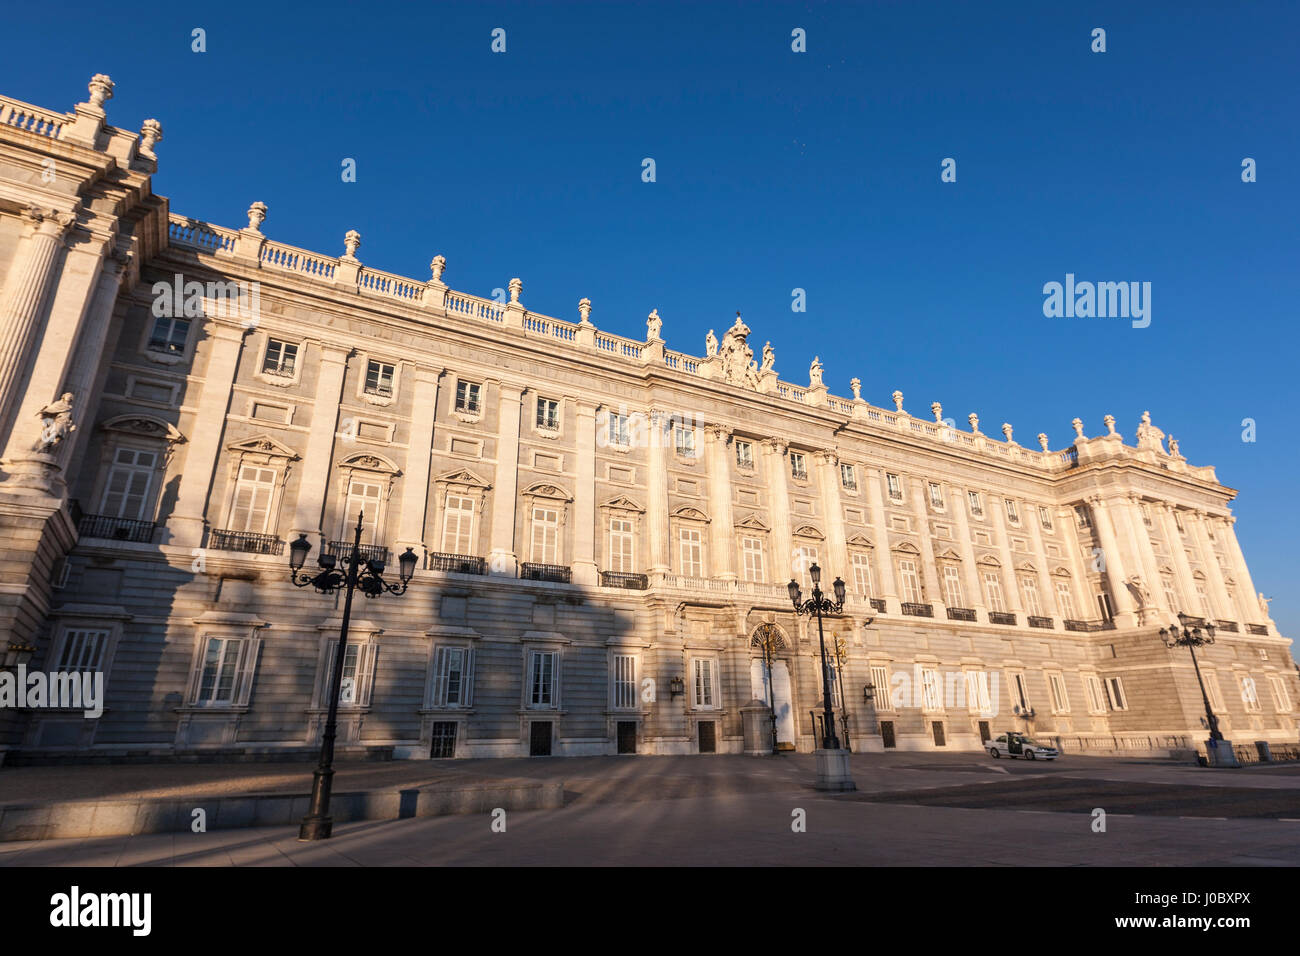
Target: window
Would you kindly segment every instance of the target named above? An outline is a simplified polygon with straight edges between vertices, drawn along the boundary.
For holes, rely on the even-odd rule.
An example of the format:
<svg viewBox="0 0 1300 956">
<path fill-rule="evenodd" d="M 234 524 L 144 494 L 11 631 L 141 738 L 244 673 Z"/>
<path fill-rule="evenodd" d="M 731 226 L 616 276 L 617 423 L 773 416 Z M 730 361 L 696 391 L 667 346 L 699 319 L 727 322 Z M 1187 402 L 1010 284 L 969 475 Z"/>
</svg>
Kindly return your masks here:
<svg viewBox="0 0 1300 956">
<path fill-rule="evenodd" d="M 1020 524 L 1019 512 L 1017 503 L 1011 499 L 1005 499 L 1006 512 L 1008 521 L 1013 524 Z"/>
<path fill-rule="evenodd" d="M 674 428 L 674 447 L 677 455 L 686 458 L 695 458 L 695 429 L 678 423 Z"/>
<path fill-rule="evenodd" d="M 630 437 L 629 416 L 622 414 L 613 413 L 608 415 L 608 441 L 611 446 L 630 447 Z"/>
<path fill-rule="evenodd" d="M 472 669 L 473 653 L 469 648 L 458 646 L 439 646 L 435 653 L 434 683 L 432 707 L 468 707 L 472 701 Z"/>
<path fill-rule="evenodd" d="M 942 488 L 939 484 L 932 482 L 928 484 L 930 503 L 933 509 L 939 511 L 944 511 L 944 502 Z"/>
<path fill-rule="evenodd" d="M 536 407 L 536 428 L 548 430 L 559 430 L 559 400 L 538 397 Z"/>
<path fill-rule="evenodd" d="M 936 670 L 924 667 L 921 672 L 922 706 L 924 711 L 935 711 L 942 710 L 942 700 L 939 676 Z"/>
<path fill-rule="evenodd" d="M 100 513 L 111 517 L 138 520 L 143 518 L 148 499 L 156 458 L 156 452 L 125 448 L 118 448 L 115 453 L 101 502 Z"/>
<path fill-rule="evenodd" d="M 1041 606 L 1038 585 L 1035 577 L 1030 574 L 1021 574 L 1019 583 L 1025 610 L 1028 615 L 1036 617 L 1041 616 Z"/>
<path fill-rule="evenodd" d="M 1074 620 L 1076 613 L 1069 580 L 1057 579 L 1055 583 L 1056 596 L 1058 608 L 1062 617 L 1068 620 Z"/>
<path fill-rule="evenodd" d="M 1262 647 L 1256 649 L 1259 656 L 1262 661 L 1268 661 L 1268 653 L 1266 649 Z"/>
<path fill-rule="evenodd" d="M 1280 713 L 1289 713 L 1291 709 L 1291 704 L 1284 680 L 1279 675 L 1269 675 L 1269 680 L 1276 711 Z"/>
<path fill-rule="evenodd" d="M 702 536 L 698 529 L 688 528 L 680 528 L 679 533 L 680 556 L 681 562 L 681 574 L 692 577 L 703 577 Z"/>
<path fill-rule="evenodd" d="M 890 711 L 894 709 L 887 667 L 882 665 L 874 665 L 870 667 L 871 682 L 874 686 L 873 695 L 873 701 L 878 711 Z"/>
<path fill-rule="evenodd" d="M 903 501 L 903 493 L 901 481 L 898 475 L 886 473 L 888 496 L 895 501 Z"/>
<path fill-rule="evenodd" d="M 1099 611 L 1103 620 L 1113 620 L 1114 614 L 1113 606 L 1110 595 L 1105 590 L 1097 593 L 1096 598 Z"/>
<path fill-rule="evenodd" d="M 474 555 L 473 529 L 474 499 L 463 495 L 447 494 L 441 549 L 444 553 L 466 555 Z"/>
<path fill-rule="evenodd" d="M 1078 525 L 1080 528 L 1089 529 L 1093 526 L 1086 506 L 1077 504 L 1074 508 Z"/>
<path fill-rule="evenodd" d="M 394 365 L 370 360 L 368 363 L 364 390 L 366 394 L 387 397 L 392 395 L 393 391 Z"/>
<path fill-rule="evenodd" d="M 981 496 L 978 492 L 970 491 L 968 494 L 968 499 L 970 514 L 975 517 L 982 517 L 984 513 Z"/>
<path fill-rule="evenodd" d="M 610 539 L 608 570 L 627 574 L 634 572 L 634 542 L 633 521 L 628 518 L 611 518 L 609 531 Z"/>
<path fill-rule="evenodd" d="M 455 400 L 455 411 L 468 414 L 479 414 L 481 410 L 481 384 L 460 380 L 457 384 Z"/>
<path fill-rule="evenodd" d="M 850 555 L 854 586 L 857 594 L 865 599 L 873 593 L 871 573 L 871 561 L 869 553 L 855 552 Z"/>
<path fill-rule="evenodd" d="M 180 354 L 184 352 L 190 325 L 189 319 L 170 317 L 157 317 L 153 326 L 147 346 L 148 350 L 168 354 Z"/>
<path fill-rule="evenodd" d="M 803 453 L 795 452 L 790 452 L 791 472 L 793 478 L 803 480 L 807 479 L 806 457 Z"/>
<path fill-rule="evenodd" d="M 531 563 L 558 565 L 558 541 L 559 513 L 556 509 L 534 506 L 532 518 Z"/>
<path fill-rule="evenodd" d="M 343 516 L 341 538 L 348 541 L 352 540 L 358 514 L 362 515 L 362 543 L 375 543 L 382 492 L 380 483 L 354 478 L 350 482 Z"/>
<path fill-rule="evenodd" d="M 923 603 L 924 599 L 920 579 L 917 572 L 916 562 L 911 559 L 899 559 L 899 573 L 902 586 L 904 601 L 908 603 Z"/>
<path fill-rule="evenodd" d="M 1041 525 L 1044 530 L 1053 531 L 1053 526 L 1051 513 L 1048 508 L 1040 506 L 1038 509 Z"/>
<path fill-rule="evenodd" d="M 992 710 L 992 703 L 989 690 L 988 675 L 986 671 L 968 671 L 966 675 L 967 689 L 967 709 L 982 714 L 990 714 Z"/>
<path fill-rule="evenodd" d="M 243 639 L 208 637 L 203 654 L 197 690 L 192 703 L 201 706 L 209 705 L 232 704 L 238 700 L 237 687 L 241 661 L 247 641 Z"/>
<path fill-rule="evenodd" d="M 1083 678 L 1088 697 L 1090 714 L 1104 714 L 1106 710 L 1106 704 L 1100 680 L 1095 674 L 1084 674 Z"/>
<path fill-rule="evenodd" d="M 989 569 L 984 572 L 984 579 L 988 610 L 998 612 L 1006 611 L 999 571 Z"/>
<path fill-rule="evenodd" d="M 1260 712 L 1260 707 L 1255 679 L 1248 675 L 1240 677 L 1241 697 L 1247 711 L 1253 713 Z"/>
<path fill-rule="evenodd" d="M 1197 597 L 1205 618 L 1209 620 L 1213 620 L 1213 614 L 1208 597 L 1204 581 L 1198 579 L 1195 583 L 1195 589 Z"/>
<path fill-rule="evenodd" d="M 735 444 L 736 456 L 736 463 L 739 468 L 750 469 L 754 468 L 753 449 L 752 442 L 736 440 Z"/>
<path fill-rule="evenodd" d="M 557 672 L 557 651 L 534 651 L 530 653 L 529 700 L 530 706 L 536 708 L 553 708 L 557 706 L 556 682 Z"/>
<path fill-rule="evenodd" d="M 1146 502 L 1139 502 L 1139 508 L 1144 525 L 1149 528 L 1153 527 L 1153 523 L 1149 507 Z"/>
<path fill-rule="evenodd" d="M 109 637 L 109 632 L 105 630 L 76 629 L 65 632 L 57 670 L 64 673 L 94 671 L 101 671 Z"/>
<path fill-rule="evenodd" d="M 1108 677 L 1104 683 L 1108 701 L 1112 710 L 1127 710 L 1127 705 L 1123 691 L 1120 677 Z"/>
<path fill-rule="evenodd" d="M 1162 586 L 1168 607 L 1172 610 L 1176 611 L 1181 607 L 1172 574 L 1162 573 L 1160 574 Z"/>
<path fill-rule="evenodd" d="M 1224 710 L 1222 699 L 1220 686 L 1218 681 L 1217 672 L 1210 670 L 1204 671 L 1204 681 L 1206 696 L 1209 700 L 1212 710 L 1221 714 Z"/>
<path fill-rule="evenodd" d="M 261 534 L 266 532 L 275 480 L 274 469 L 244 464 L 240 469 L 235 491 L 227 530 Z"/>
<path fill-rule="evenodd" d="M 1054 713 L 1059 714 L 1069 713 L 1070 708 L 1069 701 L 1062 674 L 1051 673 L 1047 675 Z"/>
<path fill-rule="evenodd" d="M 345 707 L 369 707 L 374 663 L 374 645 L 369 643 L 349 643 L 346 648 L 339 690 L 339 705 Z M 337 644 L 331 640 L 322 677 L 322 687 L 321 700 L 327 700 L 328 691 L 337 657 Z"/>
<path fill-rule="evenodd" d="M 754 537 L 744 537 L 741 541 L 742 565 L 743 581 L 764 582 L 764 563 L 763 548 L 761 539 Z"/>
<path fill-rule="evenodd" d="M 716 707 L 714 687 L 714 660 L 697 658 L 693 662 L 693 701 L 696 708 L 712 708 Z"/>
<path fill-rule="evenodd" d="M 634 709 L 637 704 L 637 689 L 635 675 L 635 668 L 636 660 L 633 655 L 614 655 L 613 707 L 617 709 Z"/>
<path fill-rule="evenodd" d="M 819 549 L 815 546 L 800 545 L 795 548 L 802 587 L 806 590 L 811 590 L 810 567 L 819 561 Z"/>
<path fill-rule="evenodd" d="M 952 608 L 963 608 L 964 604 L 961 583 L 961 571 L 957 565 L 945 564 L 943 568 L 943 587 L 945 604 Z"/>
<path fill-rule="evenodd" d="M 1025 678 L 1022 673 L 1013 674 L 1012 685 L 1013 702 L 1020 707 L 1022 711 L 1028 711 L 1030 707 Z"/>
<path fill-rule="evenodd" d="M 855 467 L 852 464 L 840 463 L 840 472 L 842 485 L 846 490 L 856 491 L 858 487 L 856 479 Z"/>
<path fill-rule="evenodd" d="M 262 371 L 265 373 L 282 377 L 293 377 L 295 371 L 298 345 L 289 343 L 274 339 L 270 339 L 267 346 Z"/>
</svg>

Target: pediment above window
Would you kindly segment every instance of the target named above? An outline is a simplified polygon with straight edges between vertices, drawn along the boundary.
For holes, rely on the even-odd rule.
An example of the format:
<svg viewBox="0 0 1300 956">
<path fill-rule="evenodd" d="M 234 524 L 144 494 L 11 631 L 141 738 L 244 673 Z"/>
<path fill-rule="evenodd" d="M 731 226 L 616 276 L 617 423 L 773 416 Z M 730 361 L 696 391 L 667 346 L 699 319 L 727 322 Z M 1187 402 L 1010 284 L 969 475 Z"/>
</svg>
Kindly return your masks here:
<svg viewBox="0 0 1300 956">
<path fill-rule="evenodd" d="M 400 474 L 400 470 L 394 462 L 383 456 L 371 453 L 363 453 L 344 457 L 339 463 L 339 467 L 344 469 L 363 470 L 392 475 Z"/>
<path fill-rule="evenodd" d="M 452 486 L 458 489 L 475 489 L 485 491 L 490 489 L 491 485 L 467 469 L 458 469 L 442 475 L 435 479 L 437 484 Z"/>
<path fill-rule="evenodd" d="M 822 532 L 815 527 L 810 525 L 804 525 L 796 529 L 793 533 L 795 536 L 815 539 L 820 540 L 824 540 L 824 536 Z"/>
<path fill-rule="evenodd" d="M 185 442 L 186 438 L 174 425 L 154 417 L 143 415 L 123 415 L 105 421 L 99 427 L 105 431 L 142 437 L 153 438 L 174 443 Z"/>
<path fill-rule="evenodd" d="M 702 512 L 697 509 L 689 507 L 683 507 L 676 510 L 672 513 L 672 517 L 681 519 L 708 522 L 710 519 Z"/>
<path fill-rule="evenodd" d="M 757 515 L 752 514 L 735 524 L 735 528 L 766 533 L 770 531 L 770 526 L 761 520 Z"/>
<path fill-rule="evenodd" d="M 866 536 L 860 533 L 855 533 L 848 538 L 848 544 L 866 547 L 874 547 L 873 542 Z"/>
<path fill-rule="evenodd" d="M 918 548 L 910 542 L 904 541 L 893 546 L 892 550 L 899 552 L 915 555 L 919 555 L 920 553 Z"/>
<path fill-rule="evenodd" d="M 605 502 L 601 507 L 610 510 L 636 512 L 637 513 L 644 513 L 644 509 L 631 499 L 625 496 L 618 496 Z"/>
<path fill-rule="evenodd" d="M 553 484 L 545 483 L 540 483 L 532 486 L 522 493 L 527 497 L 547 499 L 564 502 L 571 502 L 574 498 L 561 488 Z"/>
<path fill-rule="evenodd" d="M 299 456 L 293 449 L 272 437 L 268 435 L 261 435 L 245 440 L 232 443 L 226 446 L 228 452 L 239 454 L 261 455 L 268 458 L 279 459 L 298 460 Z"/>
</svg>

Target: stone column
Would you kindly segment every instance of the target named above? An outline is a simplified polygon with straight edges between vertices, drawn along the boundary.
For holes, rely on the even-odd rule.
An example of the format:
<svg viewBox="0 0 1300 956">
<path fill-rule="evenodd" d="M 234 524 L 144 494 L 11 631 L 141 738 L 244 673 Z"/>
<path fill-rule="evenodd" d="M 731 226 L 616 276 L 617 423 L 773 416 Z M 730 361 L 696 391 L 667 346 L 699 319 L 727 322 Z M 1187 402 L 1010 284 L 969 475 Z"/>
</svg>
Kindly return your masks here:
<svg viewBox="0 0 1300 956">
<path fill-rule="evenodd" d="M 598 568 L 595 555 L 596 530 L 595 525 L 596 465 L 596 429 L 595 418 L 598 407 L 594 402 L 579 400 L 577 404 L 577 447 L 574 522 L 573 580 L 576 584 L 593 587 L 598 583 Z"/>
<path fill-rule="evenodd" d="M 987 622 L 987 608 L 983 599 L 983 590 L 981 586 L 968 517 L 966 493 L 963 489 L 951 488 L 949 497 L 950 507 L 955 520 L 962 558 L 967 607 L 975 611 L 978 622 Z"/>
<path fill-rule="evenodd" d="M 1038 506 L 1025 502 L 1025 520 L 1029 525 L 1032 545 L 1034 549 L 1039 589 L 1043 615 L 1052 617 L 1054 630 L 1063 630 L 1062 616 L 1058 608 L 1055 614 L 1050 610 L 1056 606 L 1056 599 L 1049 564 L 1049 557 L 1045 547 L 1041 526 L 1041 517 L 1038 511 Z"/>
<path fill-rule="evenodd" d="M 900 602 L 897 592 L 890 548 L 888 527 L 881 489 L 881 484 L 884 479 L 881 469 L 864 467 L 864 478 L 867 483 L 869 505 L 872 516 L 872 525 L 876 535 L 875 552 L 877 563 L 878 580 L 882 591 L 880 597 L 885 601 L 887 614 L 901 614 Z"/>
<path fill-rule="evenodd" d="M 523 387 L 502 382 L 499 387 L 499 413 L 492 515 L 491 544 L 489 563 L 490 574 L 517 577 L 518 571 L 514 537 L 516 524 L 519 436 Z"/>
<path fill-rule="evenodd" d="M 1005 511 L 1006 507 L 1004 499 L 990 495 L 989 500 L 997 542 L 998 551 L 1003 571 L 1003 584 L 1008 609 L 1022 618 L 1024 614 L 1017 576 L 1009 540 Z M 1027 623 L 1018 618 L 1018 623 L 1023 624 Z"/>
<path fill-rule="evenodd" d="M 1068 505 L 1058 510 L 1057 519 L 1060 525 L 1070 561 L 1072 596 L 1075 602 L 1075 620 L 1091 620 L 1091 609 L 1094 598 L 1089 592 L 1088 573 L 1089 565 L 1085 564 L 1077 527 L 1078 517 L 1073 507 Z"/>
<path fill-rule="evenodd" d="M 180 482 L 175 508 L 166 523 L 170 533 L 167 543 L 190 549 L 201 547 L 206 523 L 210 489 L 216 469 L 232 387 L 246 329 L 242 324 L 211 318 L 203 325 L 211 344 L 204 375 L 204 382 L 197 413 L 191 426 L 182 466 L 178 471 Z"/>
<path fill-rule="evenodd" d="M 1160 502 L 1159 510 L 1166 537 L 1169 543 L 1177 588 L 1184 606 L 1173 608 L 1171 613 L 1189 612 L 1195 607 L 1194 602 L 1196 598 L 1194 578 L 1183 543 L 1182 536 L 1178 529 L 1172 506 Z"/>
<path fill-rule="evenodd" d="M 1151 604 L 1139 623 L 1150 623 L 1159 620 L 1159 609 L 1165 602 L 1155 555 L 1141 512 L 1141 498 L 1136 495 L 1128 495 L 1113 502 L 1112 512 L 1126 529 L 1136 570 L 1140 575 L 1151 599 Z"/>
<path fill-rule="evenodd" d="M 1271 619 L 1260 604 L 1244 555 L 1235 532 L 1236 516 L 1218 518 L 1222 534 L 1226 534 L 1229 556 L 1236 573 L 1238 603 L 1244 616 L 1242 621 L 1243 629 L 1245 624 L 1264 622 L 1269 624 L 1270 632 L 1276 635 L 1277 629 L 1271 623 Z"/>
<path fill-rule="evenodd" d="M 788 487 L 789 445 L 779 439 L 767 439 L 762 442 L 768 470 L 771 499 L 771 559 L 772 569 L 771 580 L 776 584 L 784 584 L 793 577 L 793 560 Z"/>
<path fill-rule="evenodd" d="M 1113 524 L 1109 503 L 1099 496 L 1088 498 L 1092 511 L 1104 562 L 1104 572 L 1114 607 L 1116 627 L 1133 627 L 1136 623 L 1136 615 L 1125 582 L 1127 577 L 1124 560 Z"/>
<path fill-rule="evenodd" d="M 668 501 L 668 473 L 665 442 L 663 431 L 665 416 L 660 410 L 652 408 L 647 412 L 646 439 L 648 443 L 647 454 L 647 482 L 646 527 L 649 540 L 649 559 L 648 574 L 660 577 L 670 572 Z"/>
<path fill-rule="evenodd" d="M 946 619 L 946 605 L 937 574 L 937 562 L 935 558 L 926 502 L 926 493 L 925 482 L 919 478 L 913 478 L 912 500 L 921 550 L 922 573 L 928 597 L 928 602 L 933 606 L 936 619 Z"/>
<path fill-rule="evenodd" d="M 708 447 L 707 467 L 708 471 L 710 508 L 712 512 L 710 533 L 711 553 L 711 577 L 726 581 L 735 581 L 737 577 L 735 566 L 736 552 L 729 449 L 732 436 L 730 429 L 720 425 L 710 425 L 705 428 Z"/>
<path fill-rule="evenodd" d="M 1222 569 L 1217 560 L 1215 550 L 1208 537 L 1208 513 L 1198 510 L 1193 519 L 1193 527 L 1196 540 L 1201 551 L 1213 614 L 1215 620 L 1228 613 L 1233 604 L 1228 597 Z"/>
<path fill-rule="evenodd" d="M 0 428 L 6 428 L 8 417 L 21 400 L 18 390 L 26 360 L 36 344 L 35 333 L 47 295 L 53 283 L 57 257 L 67 229 L 76 219 L 75 213 L 29 207 L 23 213 L 24 229 L 0 295 Z"/>
<path fill-rule="evenodd" d="M 412 418 L 403 481 L 403 491 L 398 531 L 396 553 L 400 555 L 409 546 L 421 555 L 426 542 L 423 537 L 428 509 L 431 457 L 440 377 L 444 369 L 417 365 L 412 369 L 413 391 Z"/>
<path fill-rule="evenodd" d="M 291 541 L 300 534 L 306 534 L 309 539 L 318 536 L 324 537 L 323 512 L 331 468 L 331 459 L 338 428 L 338 417 L 350 349 L 321 343 L 317 384 L 313 401 L 311 423 L 301 466 L 301 477 L 291 530 Z"/>
<path fill-rule="evenodd" d="M 852 584 L 852 571 L 849 562 L 844 514 L 840 491 L 841 487 L 841 477 L 839 471 L 839 459 L 833 452 L 827 451 L 815 455 L 822 473 L 823 499 L 826 516 L 828 553 L 821 566 L 832 571 L 830 579 L 838 576 Z M 864 601 L 870 595 L 860 595 Z"/>
</svg>

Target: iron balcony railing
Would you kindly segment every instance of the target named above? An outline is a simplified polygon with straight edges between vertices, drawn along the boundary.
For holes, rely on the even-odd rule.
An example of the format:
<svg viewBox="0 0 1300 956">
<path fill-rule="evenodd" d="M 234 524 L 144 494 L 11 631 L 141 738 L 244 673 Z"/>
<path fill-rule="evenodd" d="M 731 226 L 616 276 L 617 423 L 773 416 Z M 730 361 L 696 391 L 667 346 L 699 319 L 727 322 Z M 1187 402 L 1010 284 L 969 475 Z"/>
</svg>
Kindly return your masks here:
<svg viewBox="0 0 1300 956">
<path fill-rule="evenodd" d="M 78 522 L 77 528 L 79 537 L 86 537 L 143 543 L 151 543 L 156 525 L 155 522 L 102 515 L 82 514 Z"/>
<path fill-rule="evenodd" d="M 648 588 L 648 578 L 645 574 L 601 571 L 601 585 L 605 587 L 639 590 L 644 590 Z"/>
<path fill-rule="evenodd" d="M 1114 630 L 1116 626 L 1113 620 L 1084 621 L 1067 619 L 1063 622 L 1065 629 L 1069 631 L 1086 632 L 1094 632 L 1108 630 Z"/>
<path fill-rule="evenodd" d="M 869 601 L 874 610 L 882 614 L 886 612 L 886 603 L 884 599 L 872 598 Z"/>
<path fill-rule="evenodd" d="M 1032 615 L 1028 617 L 1028 623 L 1030 627 L 1049 629 L 1053 628 L 1054 623 L 1052 618 L 1048 617 Z"/>
<path fill-rule="evenodd" d="M 1007 612 L 989 611 L 989 623 L 1005 625 L 1016 625 L 1016 615 L 1012 612 Z"/>
<path fill-rule="evenodd" d="M 956 620 L 973 622 L 977 620 L 975 611 L 972 609 L 957 607 L 947 607 L 947 615 L 950 620 Z"/>
<path fill-rule="evenodd" d="M 570 567 L 536 563 L 523 562 L 520 566 L 520 578 L 530 580 L 547 581 L 563 583 L 569 583 L 571 579 L 571 571 Z"/>
<path fill-rule="evenodd" d="M 1239 626 L 1237 622 L 1225 620 L 1216 621 L 1216 627 L 1233 633 L 1239 633 Z"/>
<path fill-rule="evenodd" d="M 933 607 L 929 604 L 902 602 L 901 609 L 904 615 L 928 617 L 933 617 Z"/>
<path fill-rule="evenodd" d="M 486 562 L 484 558 L 476 556 L 451 553 L 431 552 L 427 554 L 426 569 L 454 573 L 482 575 L 486 574 Z"/>
<path fill-rule="evenodd" d="M 1247 632 L 1253 635 L 1266 636 L 1268 633 L 1268 629 L 1266 625 L 1252 624 L 1247 624 Z"/>
<path fill-rule="evenodd" d="M 371 545 L 361 544 L 358 551 L 360 561 L 378 560 L 387 565 L 389 562 L 389 553 L 387 548 L 381 545 Z M 336 557 L 340 564 L 350 561 L 354 542 L 337 540 L 328 542 L 328 552 Z"/>
<path fill-rule="evenodd" d="M 208 547 L 216 550 L 233 551 L 259 554 L 282 555 L 284 547 L 284 541 L 273 535 L 220 529 L 210 529 L 208 539 Z"/>
</svg>

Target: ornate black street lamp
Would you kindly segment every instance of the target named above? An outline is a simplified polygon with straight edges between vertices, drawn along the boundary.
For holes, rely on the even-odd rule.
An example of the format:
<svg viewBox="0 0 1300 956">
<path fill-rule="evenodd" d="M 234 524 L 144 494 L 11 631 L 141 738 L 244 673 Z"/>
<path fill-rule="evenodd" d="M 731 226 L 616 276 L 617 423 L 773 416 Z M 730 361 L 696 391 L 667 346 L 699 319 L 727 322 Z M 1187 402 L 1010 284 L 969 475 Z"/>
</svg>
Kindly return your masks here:
<svg viewBox="0 0 1300 956">
<path fill-rule="evenodd" d="M 1179 612 L 1179 620 L 1183 627 L 1173 625 L 1158 632 L 1168 648 L 1185 647 L 1189 649 L 1202 696 L 1212 740 L 1224 740 L 1223 736 L 1219 729 L 1217 719 L 1212 710 L 1195 654 L 1195 647 L 1215 644 L 1215 626 L 1211 623 L 1206 623 L 1203 632 L 1201 627 L 1196 625 L 1188 626 L 1188 622 L 1197 620 Z"/>
<path fill-rule="evenodd" d="M 328 713 L 323 735 L 319 765 L 315 770 L 309 812 L 300 825 L 299 841 L 310 841 L 330 838 L 332 831 L 332 819 L 328 812 L 334 771 L 332 765 L 337 727 L 337 712 L 346 653 L 348 631 L 354 591 L 360 589 L 366 597 L 373 598 L 385 592 L 403 594 L 414 573 L 418 558 L 409 546 L 399 558 L 399 584 L 387 583 L 382 579 L 385 562 L 376 558 L 361 562 L 360 554 L 363 512 L 358 514 L 353 546 L 344 569 L 337 569 L 337 556 L 322 552 L 316 561 L 321 571 L 315 575 L 301 572 L 312 546 L 303 534 L 290 544 L 291 582 L 298 587 L 312 586 L 319 594 L 330 594 L 346 588 L 340 635 L 330 681 Z"/>
<path fill-rule="evenodd" d="M 821 570 L 815 562 L 808 570 L 813 586 L 812 597 L 803 602 L 799 583 L 792 578 L 788 585 L 788 593 L 797 614 L 816 615 L 818 626 L 822 672 L 824 717 L 823 730 L 823 750 L 839 750 L 839 742 L 835 731 L 829 680 L 829 670 L 824 639 L 822 620 L 823 613 L 840 614 L 845 598 L 845 584 L 838 576 L 833 583 L 834 600 L 829 598 L 819 589 Z"/>
</svg>

